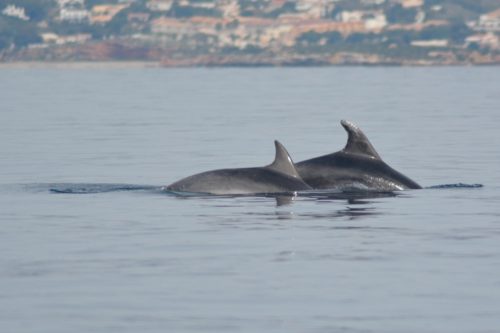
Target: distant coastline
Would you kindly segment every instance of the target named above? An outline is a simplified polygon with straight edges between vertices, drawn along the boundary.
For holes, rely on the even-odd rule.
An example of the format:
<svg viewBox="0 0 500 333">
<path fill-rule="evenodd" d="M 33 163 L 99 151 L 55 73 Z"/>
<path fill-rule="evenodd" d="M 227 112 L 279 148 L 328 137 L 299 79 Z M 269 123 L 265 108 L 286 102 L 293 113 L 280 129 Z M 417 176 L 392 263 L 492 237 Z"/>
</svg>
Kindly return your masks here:
<svg viewBox="0 0 500 333">
<path fill-rule="evenodd" d="M 373 66 L 467 66 L 500 64 L 500 0 L 425 1 L 421 0 L 324 0 L 285 1 L 203 0 L 147 0 L 143 1 L 123 0 L 53 0 L 49 1 L 17 0 L 0 4 L 0 67 L 60 67 L 69 68 L 110 67 L 206 67 Z"/>
<path fill-rule="evenodd" d="M 75 69 L 88 69 L 111 68 L 121 69 L 126 68 L 151 68 L 160 66 L 160 62 L 150 61 L 69 61 L 65 62 L 61 61 L 56 61 L 52 62 L 46 61 L 14 61 L 12 62 L 0 62 L 0 69 L 15 68 L 23 69 L 40 68 Z"/>
<path fill-rule="evenodd" d="M 391 62 L 371 62 L 349 63 L 327 63 L 302 61 L 281 63 L 273 62 L 251 62 L 229 61 L 226 60 L 220 61 L 130 61 L 108 60 L 110 61 L 22 61 L 0 62 L 0 69 L 40 69 L 44 68 L 59 69 L 118 69 L 141 68 L 260 68 L 264 67 L 268 68 L 279 67 L 473 67 L 496 66 L 500 65 L 500 61 L 495 62 L 477 63 L 435 63 L 419 61 Z"/>
</svg>

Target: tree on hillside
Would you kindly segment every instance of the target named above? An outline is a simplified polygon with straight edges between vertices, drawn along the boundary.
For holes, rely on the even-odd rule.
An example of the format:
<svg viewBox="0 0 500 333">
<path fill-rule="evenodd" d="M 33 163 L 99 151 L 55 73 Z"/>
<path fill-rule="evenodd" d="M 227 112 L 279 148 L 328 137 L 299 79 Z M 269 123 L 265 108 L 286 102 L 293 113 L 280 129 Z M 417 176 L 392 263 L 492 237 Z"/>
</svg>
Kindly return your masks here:
<svg viewBox="0 0 500 333">
<path fill-rule="evenodd" d="M 414 8 L 404 8 L 399 4 L 395 4 L 388 8 L 386 12 L 386 15 L 388 22 L 393 23 L 402 23 L 402 24 L 415 22 L 415 18 L 417 14 L 417 10 Z"/>
<path fill-rule="evenodd" d="M 37 43 L 41 42 L 41 39 L 37 32 L 37 26 L 31 22 L 27 21 L 23 21 L 16 18 L 7 17 L 3 15 L 0 15 L 0 49 L 8 48 L 12 45 L 16 47 L 22 47 L 26 46 L 30 44 Z"/>
<path fill-rule="evenodd" d="M 472 35 L 472 30 L 463 23 L 459 23 L 443 26 L 433 27 L 429 27 L 423 30 L 418 34 L 417 38 L 426 40 L 433 39 L 447 39 L 455 43 L 462 44 L 467 36 Z"/>
<path fill-rule="evenodd" d="M 118 0 L 85 0 L 85 4 L 88 9 L 90 9 L 94 6 L 97 5 L 110 4 L 114 4 L 118 3 Z"/>
</svg>

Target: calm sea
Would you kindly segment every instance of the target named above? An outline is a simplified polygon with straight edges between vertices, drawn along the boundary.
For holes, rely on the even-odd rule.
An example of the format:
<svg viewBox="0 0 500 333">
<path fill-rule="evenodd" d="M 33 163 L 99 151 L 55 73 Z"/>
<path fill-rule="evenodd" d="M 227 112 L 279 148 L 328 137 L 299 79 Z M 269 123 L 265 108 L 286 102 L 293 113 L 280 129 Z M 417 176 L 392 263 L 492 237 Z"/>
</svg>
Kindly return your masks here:
<svg viewBox="0 0 500 333">
<path fill-rule="evenodd" d="M 500 67 L 475 68 L 290 68 L 252 69 L 0 69 L 0 332 L 86 333 L 91 332 L 407 332 L 500 332 Z M 273 198 L 177 198 L 154 189 L 188 175 L 213 168 L 259 166 L 271 163 L 274 153 L 273 139 L 281 140 L 296 162 L 342 149 L 347 139 L 339 119 L 348 119 L 360 125 L 385 161 L 425 187 L 447 184 L 483 184 L 483 188 L 462 186 L 406 191 L 394 197 L 345 199 L 298 197 L 292 204 L 278 206 Z"/>
</svg>

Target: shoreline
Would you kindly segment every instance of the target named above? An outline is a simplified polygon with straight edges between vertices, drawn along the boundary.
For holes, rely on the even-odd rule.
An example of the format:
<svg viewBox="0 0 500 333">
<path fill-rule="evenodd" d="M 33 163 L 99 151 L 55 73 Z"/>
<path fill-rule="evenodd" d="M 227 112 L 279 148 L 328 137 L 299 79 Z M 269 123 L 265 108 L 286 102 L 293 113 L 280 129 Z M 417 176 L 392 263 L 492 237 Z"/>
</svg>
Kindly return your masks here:
<svg viewBox="0 0 500 333">
<path fill-rule="evenodd" d="M 0 69 L 40 69 L 44 68 L 59 69 L 111 69 L 146 68 L 157 68 L 162 67 L 160 62 L 156 61 L 66 61 L 68 62 L 60 61 L 48 62 L 40 61 L 14 61 L 12 62 L 0 62 Z"/>
<path fill-rule="evenodd" d="M 198 63 L 194 62 L 180 63 L 167 63 L 160 61 L 120 61 L 112 60 L 110 61 L 33 61 L 22 61 L 0 62 L 0 69 L 42 69 L 46 68 L 55 69 L 117 69 L 144 68 L 161 68 L 165 69 L 184 68 L 260 68 L 268 68 L 327 67 L 424 67 L 498 67 L 500 63 L 423 63 L 419 62 L 397 63 L 386 63 L 382 62 L 378 63 L 341 63 L 319 64 L 276 64 L 242 63 Z"/>
</svg>

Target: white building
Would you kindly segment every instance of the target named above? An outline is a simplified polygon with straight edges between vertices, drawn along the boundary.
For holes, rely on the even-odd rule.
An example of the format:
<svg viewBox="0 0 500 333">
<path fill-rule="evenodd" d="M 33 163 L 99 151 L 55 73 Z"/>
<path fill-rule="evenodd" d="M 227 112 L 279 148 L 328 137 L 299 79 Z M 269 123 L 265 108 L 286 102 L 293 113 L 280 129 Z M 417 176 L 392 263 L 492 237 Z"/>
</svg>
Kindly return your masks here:
<svg viewBox="0 0 500 333">
<path fill-rule="evenodd" d="M 482 47 L 487 47 L 495 49 L 500 49 L 500 38 L 496 35 L 494 33 L 488 32 L 490 33 L 473 35 L 466 38 L 465 43 L 466 41 L 466 46 L 468 46 L 472 44 L 476 44 Z"/>
<path fill-rule="evenodd" d="M 42 33 L 41 36 L 42 39 L 45 44 L 55 44 L 59 45 L 68 44 L 82 44 L 92 39 L 90 34 L 61 35 L 63 36 L 58 35 L 54 33 Z"/>
<path fill-rule="evenodd" d="M 387 20 L 385 15 L 383 11 L 379 11 L 381 12 L 376 12 L 369 16 L 364 18 L 364 21 L 366 29 L 371 30 L 378 30 L 383 29 L 386 25 L 387 27 Z"/>
<path fill-rule="evenodd" d="M 239 17 L 240 13 L 240 9 L 239 2 L 236 0 L 217 0 L 216 3 L 217 8 L 222 12 L 222 16 L 226 18 L 235 18 Z"/>
<path fill-rule="evenodd" d="M 362 21 L 362 20 L 364 13 L 363 11 L 343 11 L 337 15 L 337 19 L 342 22 L 357 22 Z"/>
<path fill-rule="evenodd" d="M 81 22 L 86 21 L 89 19 L 90 15 L 89 11 L 84 9 L 68 8 L 63 8 L 60 10 L 60 14 L 59 18 L 61 21 L 74 22 Z"/>
<path fill-rule="evenodd" d="M 297 0 L 295 8 L 299 13 L 305 14 L 308 18 L 313 19 L 317 19 L 325 17 L 329 11 L 333 10 L 334 6 L 332 1 L 328 0 Z"/>
<path fill-rule="evenodd" d="M 57 0 L 59 7 L 62 8 L 70 6 L 78 6 L 83 7 L 85 4 L 85 0 Z"/>
<path fill-rule="evenodd" d="M 183 21 L 173 18 L 165 17 L 161 17 L 152 21 L 150 25 L 152 34 L 157 34 L 171 35 L 182 36 L 187 36 L 196 34 L 196 31 L 192 25 L 185 21 Z"/>
<path fill-rule="evenodd" d="M 149 0 L 146 5 L 148 9 L 150 9 L 152 11 L 160 11 L 158 12 L 164 11 L 168 11 L 172 8 L 173 2 L 173 0 Z"/>
<path fill-rule="evenodd" d="M 60 21 L 73 22 L 80 22 L 87 21 L 90 16 L 90 12 L 85 9 L 85 0 L 57 0 L 59 7 L 60 7 L 59 16 Z"/>
<path fill-rule="evenodd" d="M 366 5 L 379 5 L 385 3 L 386 0 L 362 0 L 362 3 Z"/>
<path fill-rule="evenodd" d="M 378 30 L 384 28 L 387 24 L 387 20 L 385 14 L 382 10 L 370 10 L 366 11 L 344 11 L 339 14 L 337 18 L 342 22 L 348 23 L 349 22 L 364 22 L 365 28 L 369 30 Z"/>
<path fill-rule="evenodd" d="M 479 20 L 478 25 L 479 30 L 491 32 L 496 32 L 500 31 L 500 9 L 497 10 L 483 15 L 481 15 Z"/>
<path fill-rule="evenodd" d="M 27 21 L 28 19 L 29 21 L 29 17 L 26 15 L 25 10 L 23 7 L 18 7 L 14 5 L 11 4 L 6 7 L 5 8 L 2 12 L 2 14 L 7 15 L 5 16 L 15 17 L 19 19 Z"/>
<path fill-rule="evenodd" d="M 426 48 L 432 47 L 441 48 L 446 47 L 449 45 L 449 41 L 445 39 L 436 39 L 434 40 L 416 40 L 411 42 L 411 45 L 417 47 L 428 47 Z"/>
<path fill-rule="evenodd" d="M 206 1 L 202 1 L 190 2 L 189 5 L 190 7 L 204 9 L 214 9 L 216 6 L 215 1 L 212 1 L 208 0 Z"/>
<path fill-rule="evenodd" d="M 396 0 L 396 2 L 400 3 L 402 7 L 407 8 L 411 8 L 420 7 L 424 5 L 424 0 Z"/>
</svg>

